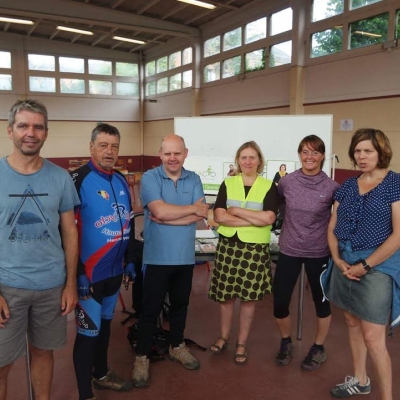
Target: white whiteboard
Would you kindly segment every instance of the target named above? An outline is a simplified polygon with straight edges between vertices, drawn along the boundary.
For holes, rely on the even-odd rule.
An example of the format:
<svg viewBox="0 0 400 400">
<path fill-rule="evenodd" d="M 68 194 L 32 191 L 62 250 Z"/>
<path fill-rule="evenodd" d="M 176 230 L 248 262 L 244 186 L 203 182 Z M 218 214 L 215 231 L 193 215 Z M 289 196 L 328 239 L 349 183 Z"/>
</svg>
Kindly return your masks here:
<svg viewBox="0 0 400 400">
<path fill-rule="evenodd" d="M 325 142 L 326 155 L 323 169 L 330 177 L 332 161 L 332 115 L 309 115 L 305 116 L 252 116 L 202 117 L 174 118 L 175 133 L 183 137 L 189 150 L 188 157 L 185 162 L 185 168 L 196 172 L 201 177 L 206 194 L 216 194 L 221 183 L 226 178 L 229 165 L 233 163 L 237 149 L 245 142 L 253 140 L 260 146 L 266 160 L 265 177 L 271 178 L 273 164 L 274 171 L 279 163 L 286 163 L 292 170 L 300 167 L 297 151 L 298 146 L 301 140 L 308 135 L 317 135 Z M 270 165 L 268 170 L 268 160 Z"/>
</svg>

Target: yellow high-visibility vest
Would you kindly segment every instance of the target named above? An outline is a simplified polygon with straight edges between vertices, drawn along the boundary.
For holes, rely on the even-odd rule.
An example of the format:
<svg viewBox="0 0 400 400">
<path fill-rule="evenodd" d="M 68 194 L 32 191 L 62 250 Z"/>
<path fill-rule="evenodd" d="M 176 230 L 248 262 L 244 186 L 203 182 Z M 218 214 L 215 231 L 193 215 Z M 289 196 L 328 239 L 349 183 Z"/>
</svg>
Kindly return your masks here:
<svg viewBox="0 0 400 400">
<path fill-rule="evenodd" d="M 263 202 L 266 194 L 271 187 L 272 183 L 273 182 L 260 176 L 257 177 L 246 198 L 245 191 L 241 175 L 236 175 L 236 176 L 225 179 L 225 183 L 227 191 L 227 208 L 235 206 L 252 210 L 263 211 Z M 231 227 L 220 225 L 218 229 L 219 233 L 227 237 L 231 237 L 236 233 L 241 241 L 248 243 L 269 243 L 271 234 L 271 225 L 259 227 L 260 226 L 238 227 Z"/>
</svg>

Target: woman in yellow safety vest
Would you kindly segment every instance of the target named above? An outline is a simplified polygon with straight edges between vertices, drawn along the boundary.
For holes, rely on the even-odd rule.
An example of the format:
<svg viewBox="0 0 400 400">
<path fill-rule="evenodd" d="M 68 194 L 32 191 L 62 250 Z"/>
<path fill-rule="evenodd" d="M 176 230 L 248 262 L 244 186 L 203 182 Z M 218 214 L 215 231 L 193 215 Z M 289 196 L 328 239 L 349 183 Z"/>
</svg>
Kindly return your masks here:
<svg viewBox="0 0 400 400">
<path fill-rule="evenodd" d="M 266 294 L 271 292 L 271 279 L 269 245 L 271 230 L 271 226 L 275 221 L 279 203 L 277 189 L 275 184 L 259 175 L 264 169 L 264 158 L 259 147 L 254 141 L 244 143 L 237 151 L 235 161 L 237 168 L 237 176 L 227 177 L 220 187 L 214 208 L 214 218 L 218 225 L 219 240 L 216 251 L 216 257 L 209 290 L 209 298 L 220 303 L 220 335 L 209 349 L 216 354 L 220 354 L 228 344 L 230 336 L 234 305 L 236 298 L 240 299 L 240 323 L 234 360 L 238 364 L 243 364 L 247 362 L 246 344 L 254 314 L 256 301 L 263 299 Z"/>
</svg>

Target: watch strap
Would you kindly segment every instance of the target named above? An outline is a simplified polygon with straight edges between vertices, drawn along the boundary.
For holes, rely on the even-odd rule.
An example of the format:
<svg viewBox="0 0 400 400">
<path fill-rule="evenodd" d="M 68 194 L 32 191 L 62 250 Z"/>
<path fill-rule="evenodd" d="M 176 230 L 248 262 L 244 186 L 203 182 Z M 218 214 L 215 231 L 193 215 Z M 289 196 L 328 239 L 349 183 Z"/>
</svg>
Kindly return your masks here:
<svg viewBox="0 0 400 400">
<path fill-rule="evenodd" d="M 364 260 L 361 260 L 361 262 L 363 266 L 367 273 L 368 272 L 370 271 L 372 267 Z"/>
</svg>

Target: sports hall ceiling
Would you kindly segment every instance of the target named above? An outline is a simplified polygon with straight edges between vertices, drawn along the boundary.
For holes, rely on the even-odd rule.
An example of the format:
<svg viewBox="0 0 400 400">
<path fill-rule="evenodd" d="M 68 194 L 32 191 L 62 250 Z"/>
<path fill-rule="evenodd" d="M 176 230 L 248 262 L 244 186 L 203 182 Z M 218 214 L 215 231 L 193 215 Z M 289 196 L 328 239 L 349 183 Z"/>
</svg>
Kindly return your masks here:
<svg viewBox="0 0 400 400">
<path fill-rule="evenodd" d="M 267 0 L 203 0 L 217 7 L 211 10 L 188 4 L 175 0 L 0 0 L 0 17 L 8 17 L 31 20 L 34 25 L 26 25 L 0 21 L 0 31 L 8 32 L 25 36 L 43 38 L 56 42 L 66 42 L 133 53 L 145 51 L 176 37 L 198 37 L 200 33 L 199 27 L 224 15 L 243 10 L 253 3 L 260 3 Z M 58 30 L 59 25 L 89 31 L 94 35 L 88 35 Z M 144 45 L 112 39 L 116 36 L 144 41 Z"/>
</svg>

